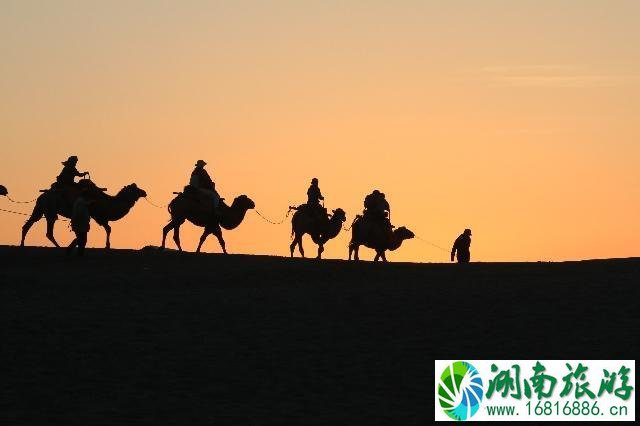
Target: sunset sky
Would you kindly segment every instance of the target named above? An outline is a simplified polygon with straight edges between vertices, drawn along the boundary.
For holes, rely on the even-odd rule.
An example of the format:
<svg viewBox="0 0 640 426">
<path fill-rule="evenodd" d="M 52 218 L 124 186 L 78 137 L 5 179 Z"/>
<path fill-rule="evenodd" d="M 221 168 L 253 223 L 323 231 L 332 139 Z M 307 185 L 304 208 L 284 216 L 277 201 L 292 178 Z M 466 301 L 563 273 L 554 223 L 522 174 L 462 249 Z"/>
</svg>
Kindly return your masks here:
<svg viewBox="0 0 640 426">
<path fill-rule="evenodd" d="M 640 256 L 640 1 L 537 0 L 399 1 L 3 1 L 0 7 L 0 138 L 3 158 L 0 179 L 15 200 L 30 200 L 55 179 L 68 155 L 79 155 L 79 168 L 112 193 L 135 181 L 154 203 L 165 204 L 187 183 L 195 161 L 204 158 L 223 198 L 248 194 L 262 214 L 279 221 L 290 205 L 304 203 L 310 178 L 318 177 L 329 208 L 341 207 L 348 213 L 347 226 L 361 209 L 364 196 L 376 187 L 386 193 L 392 207 L 394 225 L 405 225 L 421 237 L 447 249 L 465 227 L 473 228 L 472 261 L 558 260 Z M 239 229 L 224 233 L 230 253 L 288 255 L 290 224 L 271 226 L 251 211 Z M 158 245 L 169 214 L 140 200 L 128 217 L 113 224 L 112 246 L 122 249 Z M 387 257 L 393 261 L 448 262 L 448 253 L 413 239 Z M 24 217 L 0 212 L 0 244 L 17 244 Z M 344 232 L 327 244 L 326 258 L 345 258 L 350 235 Z M 201 229 L 187 223 L 182 228 L 183 248 L 194 251 Z M 47 245 L 44 219 L 32 229 L 27 244 Z M 104 231 L 92 223 L 90 246 L 104 245 Z M 55 233 L 62 244 L 72 239 L 66 224 L 58 221 Z M 33 205 L 14 205 L 2 197 L 0 208 L 29 212 Z M 204 251 L 220 252 L 216 238 L 210 236 Z M 305 249 L 313 255 L 316 248 L 306 236 Z M 372 251 L 363 248 L 362 258 L 372 259 Z"/>
</svg>

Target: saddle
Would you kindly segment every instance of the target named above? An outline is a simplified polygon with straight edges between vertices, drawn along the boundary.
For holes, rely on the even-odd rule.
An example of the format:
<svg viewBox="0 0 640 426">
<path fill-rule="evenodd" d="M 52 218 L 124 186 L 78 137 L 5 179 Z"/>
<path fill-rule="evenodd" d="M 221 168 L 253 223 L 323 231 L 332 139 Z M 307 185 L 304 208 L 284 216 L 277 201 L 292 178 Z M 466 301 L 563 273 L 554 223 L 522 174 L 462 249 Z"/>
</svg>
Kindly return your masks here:
<svg viewBox="0 0 640 426">
<path fill-rule="evenodd" d="M 173 192 L 173 194 L 184 197 L 193 201 L 197 203 L 204 209 L 213 213 L 213 208 L 211 205 L 211 200 L 203 195 L 198 189 L 190 185 L 186 185 L 181 192 Z M 220 197 L 219 200 L 219 209 L 221 206 L 225 206 L 224 202 L 224 198 Z"/>
</svg>

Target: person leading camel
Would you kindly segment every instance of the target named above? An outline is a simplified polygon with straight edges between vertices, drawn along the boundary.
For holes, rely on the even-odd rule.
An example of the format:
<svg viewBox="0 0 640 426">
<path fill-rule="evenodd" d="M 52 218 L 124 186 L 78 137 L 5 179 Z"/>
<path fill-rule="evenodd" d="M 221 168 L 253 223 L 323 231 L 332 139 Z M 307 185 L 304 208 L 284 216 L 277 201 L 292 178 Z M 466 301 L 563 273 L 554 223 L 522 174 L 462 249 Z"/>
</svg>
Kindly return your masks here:
<svg viewBox="0 0 640 426">
<path fill-rule="evenodd" d="M 453 262 L 457 254 L 457 259 L 458 263 L 466 263 L 470 262 L 470 254 L 471 236 L 472 234 L 470 229 L 465 229 L 463 233 L 456 239 L 453 245 L 451 253 L 451 261 Z"/>
<path fill-rule="evenodd" d="M 215 215 L 218 215 L 218 208 L 220 201 L 220 197 L 215 188 L 215 184 L 204 167 L 208 164 L 202 160 L 198 160 L 192 173 L 191 176 L 189 185 L 193 188 L 197 190 L 198 194 L 201 195 L 203 201 L 207 204 L 211 205 L 212 211 Z"/>
<path fill-rule="evenodd" d="M 71 219 L 71 228 L 76 236 L 67 248 L 67 254 L 70 255 L 72 253 L 73 249 L 77 247 L 78 256 L 83 256 L 85 247 L 87 242 L 87 237 L 90 227 L 90 221 L 89 204 L 92 202 L 87 199 L 87 191 L 83 190 L 76 199 L 73 206 L 73 211 Z"/>
</svg>

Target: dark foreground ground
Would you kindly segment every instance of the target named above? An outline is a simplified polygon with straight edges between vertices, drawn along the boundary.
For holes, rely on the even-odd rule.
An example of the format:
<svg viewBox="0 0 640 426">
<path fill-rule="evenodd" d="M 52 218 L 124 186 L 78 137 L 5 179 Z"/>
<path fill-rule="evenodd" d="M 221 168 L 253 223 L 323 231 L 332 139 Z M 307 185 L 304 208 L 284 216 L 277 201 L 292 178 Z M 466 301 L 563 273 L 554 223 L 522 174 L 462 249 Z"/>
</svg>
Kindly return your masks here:
<svg viewBox="0 0 640 426">
<path fill-rule="evenodd" d="M 446 265 L 442 264 L 383 264 L 298 260 L 269 257 L 205 255 L 125 251 L 90 251 L 85 259 L 68 258 L 52 249 L 0 247 L 1 391 L 0 424 L 114 425 L 118 424 L 347 425 L 425 425 L 433 419 L 433 359 L 564 359 L 635 358 L 638 352 L 640 259 L 555 263 Z"/>
</svg>

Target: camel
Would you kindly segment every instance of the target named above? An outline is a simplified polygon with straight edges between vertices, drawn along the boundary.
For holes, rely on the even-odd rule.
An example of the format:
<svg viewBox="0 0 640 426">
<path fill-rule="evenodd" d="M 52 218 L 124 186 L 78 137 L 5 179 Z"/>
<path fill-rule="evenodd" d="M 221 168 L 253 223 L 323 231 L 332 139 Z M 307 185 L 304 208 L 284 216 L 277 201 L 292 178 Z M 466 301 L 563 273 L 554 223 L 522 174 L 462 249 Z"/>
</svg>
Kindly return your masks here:
<svg viewBox="0 0 640 426">
<path fill-rule="evenodd" d="M 293 257 L 296 244 L 302 257 L 305 257 L 302 241 L 304 234 L 309 234 L 314 242 L 318 245 L 318 250 L 317 259 L 320 259 L 324 249 L 324 245 L 327 241 L 336 237 L 339 233 L 346 218 L 345 212 L 340 208 L 332 210 L 332 215 L 321 224 L 316 218 L 311 217 L 307 208 L 291 208 L 296 210 L 292 218 L 292 233 L 293 241 L 290 246 L 291 257 Z"/>
<path fill-rule="evenodd" d="M 22 228 L 22 236 L 20 246 L 23 247 L 29 229 L 44 216 L 47 222 L 46 236 L 56 247 L 60 247 L 53 234 L 54 225 L 59 215 L 71 219 L 73 204 L 82 186 L 87 189 L 86 196 L 91 202 L 89 208 L 90 216 L 101 226 L 106 230 L 106 249 L 110 248 L 110 239 L 111 229 L 109 222 L 116 221 L 124 217 L 141 197 L 146 197 L 146 192 L 138 187 L 135 183 L 125 186 L 114 196 L 106 194 L 103 188 L 99 188 L 92 182 L 88 180 L 81 180 L 78 187 L 69 187 L 63 191 L 45 190 L 38 198 L 31 215 Z"/>
<path fill-rule="evenodd" d="M 164 249 L 165 245 L 166 237 L 169 231 L 173 229 L 173 238 L 180 252 L 182 250 L 179 233 L 180 227 L 186 220 L 199 227 L 204 227 L 204 231 L 200 239 L 196 252 L 199 253 L 208 235 L 212 234 L 216 236 L 222 249 L 224 254 L 227 254 L 221 228 L 228 230 L 233 230 L 241 224 L 248 210 L 255 208 L 255 203 L 245 195 L 241 195 L 235 198 L 231 206 L 227 206 L 222 198 L 218 207 L 219 213 L 219 217 L 213 215 L 211 211 L 206 208 L 198 197 L 178 193 L 178 196 L 172 200 L 168 207 L 168 210 L 171 216 L 170 222 L 163 228 L 163 234 L 162 243 L 160 249 Z"/>
<path fill-rule="evenodd" d="M 0 186 L 0 196 L 7 196 L 8 194 L 8 192 L 5 186 L 1 185 Z"/>
<path fill-rule="evenodd" d="M 374 223 L 372 219 L 364 218 L 358 215 L 354 221 L 352 227 L 352 238 L 349 244 L 349 261 L 354 253 L 354 260 L 359 260 L 359 246 L 362 245 L 373 249 L 377 252 L 374 261 L 378 261 L 380 258 L 385 262 L 387 262 L 385 251 L 389 250 L 393 251 L 399 248 L 404 240 L 414 238 L 414 233 L 403 226 L 393 230 L 391 239 L 386 231 L 379 223 Z"/>
</svg>

